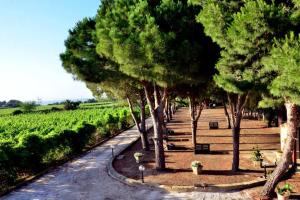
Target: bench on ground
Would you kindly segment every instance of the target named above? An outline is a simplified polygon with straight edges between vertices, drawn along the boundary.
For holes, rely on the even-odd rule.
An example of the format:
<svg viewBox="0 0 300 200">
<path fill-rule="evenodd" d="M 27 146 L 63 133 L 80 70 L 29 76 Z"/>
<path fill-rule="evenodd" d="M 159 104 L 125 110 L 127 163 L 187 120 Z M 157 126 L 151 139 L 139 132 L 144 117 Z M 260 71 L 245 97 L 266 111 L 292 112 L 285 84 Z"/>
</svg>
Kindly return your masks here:
<svg viewBox="0 0 300 200">
<path fill-rule="evenodd" d="M 196 144 L 194 151 L 195 151 L 195 154 L 201 154 L 201 153 L 203 154 L 210 153 L 210 144 L 209 144 L 200 143 Z"/>
<path fill-rule="evenodd" d="M 175 144 L 171 143 L 167 143 L 169 142 L 165 139 L 163 139 L 163 145 L 165 150 L 175 150 Z"/>
<path fill-rule="evenodd" d="M 218 123 L 217 121 L 210 121 L 209 124 L 209 129 L 218 129 L 219 128 Z"/>
</svg>

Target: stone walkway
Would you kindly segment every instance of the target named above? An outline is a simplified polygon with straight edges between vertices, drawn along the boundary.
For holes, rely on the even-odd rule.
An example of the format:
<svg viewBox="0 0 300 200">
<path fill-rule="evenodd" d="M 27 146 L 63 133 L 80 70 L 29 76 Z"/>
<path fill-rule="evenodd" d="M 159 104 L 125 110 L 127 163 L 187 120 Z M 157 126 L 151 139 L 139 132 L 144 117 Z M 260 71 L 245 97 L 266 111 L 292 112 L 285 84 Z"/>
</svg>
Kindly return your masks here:
<svg viewBox="0 0 300 200">
<path fill-rule="evenodd" d="M 116 145 L 115 152 L 119 152 L 127 146 L 140 135 L 139 134 L 135 127 L 134 127 L 113 138 L 107 142 L 81 157 L 71 162 L 65 164 L 53 171 L 45 175 L 31 183 L 1 198 L 1 200 L 119 200 L 117 199 L 126 200 L 154 200 L 167 199 L 178 200 L 176 199 L 219 200 L 250 199 L 247 194 L 241 192 L 227 193 L 215 193 L 195 192 L 181 193 L 165 191 L 161 189 L 146 188 L 144 187 L 139 188 L 126 185 L 110 177 L 107 172 L 107 165 L 111 157 L 111 145 Z M 147 122 L 149 127 L 152 121 L 148 120 Z"/>
</svg>

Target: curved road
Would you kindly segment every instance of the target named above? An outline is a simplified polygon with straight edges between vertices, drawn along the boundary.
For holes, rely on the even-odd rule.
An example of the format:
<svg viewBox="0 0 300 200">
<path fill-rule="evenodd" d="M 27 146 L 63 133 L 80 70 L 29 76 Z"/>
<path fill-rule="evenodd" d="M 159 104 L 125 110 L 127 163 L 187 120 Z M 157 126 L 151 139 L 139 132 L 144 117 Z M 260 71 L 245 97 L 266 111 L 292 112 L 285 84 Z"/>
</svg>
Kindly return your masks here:
<svg viewBox="0 0 300 200">
<path fill-rule="evenodd" d="M 111 139 L 107 142 L 81 157 L 76 159 L 61 166 L 59 168 L 48 173 L 29 184 L 1 198 L 1 200 L 115 200 L 119 199 L 126 200 L 133 200 L 135 199 L 148 200 L 173 199 L 171 200 L 188 199 L 199 199 L 220 200 L 225 199 L 229 200 L 240 199 L 251 199 L 246 194 L 241 192 L 225 193 L 186 192 L 186 193 L 169 192 L 161 189 L 157 189 L 142 187 L 135 187 L 126 185 L 110 177 L 107 172 L 107 165 L 111 157 L 111 145 L 116 145 L 115 152 L 119 152 L 126 147 L 139 136 L 139 134 L 135 127 L 132 128 Z M 150 125 L 151 121 L 149 120 L 146 122 Z"/>
</svg>

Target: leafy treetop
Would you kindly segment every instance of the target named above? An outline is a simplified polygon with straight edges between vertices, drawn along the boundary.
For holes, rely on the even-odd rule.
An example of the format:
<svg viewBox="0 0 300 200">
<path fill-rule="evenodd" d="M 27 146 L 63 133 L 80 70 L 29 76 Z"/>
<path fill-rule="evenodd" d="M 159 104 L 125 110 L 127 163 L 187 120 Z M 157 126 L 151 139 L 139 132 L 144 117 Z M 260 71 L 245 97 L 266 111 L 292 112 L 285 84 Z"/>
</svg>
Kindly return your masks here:
<svg viewBox="0 0 300 200">
<path fill-rule="evenodd" d="M 285 37 L 285 39 L 280 40 L 276 40 L 275 44 L 271 51 L 270 55 L 264 59 L 263 58 L 263 63 L 265 67 L 265 71 L 269 73 L 273 73 L 274 78 L 269 86 L 269 89 L 272 95 L 283 98 L 287 102 L 291 102 L 300 105 L 300 35 L 297 36 L 296 37 L 292 31 L 290 34 Z"/>
<path fill-rule="evenodd" d="M 112 3 L 99 9 L 97 20 L 97 34 L 99 41 L 97 48 L 98 53 L 111 59 L 120 64 L 120 69 L 127 74 L 142 81 L 153 82 L 162 87 L 172 87 L 177 84 L 191 84 L 203 81 L 213 73 L 213 63 L 217 53 L 217 48 L 208 37 L 204 35 L 202 26 L 196 23 L 194 15 L 199 12 L 200 7 L 189 7 L 186 1 L 165 0 L 161 1 L 131 0 L 125 1 L 117 0 Z"/>
</svg>

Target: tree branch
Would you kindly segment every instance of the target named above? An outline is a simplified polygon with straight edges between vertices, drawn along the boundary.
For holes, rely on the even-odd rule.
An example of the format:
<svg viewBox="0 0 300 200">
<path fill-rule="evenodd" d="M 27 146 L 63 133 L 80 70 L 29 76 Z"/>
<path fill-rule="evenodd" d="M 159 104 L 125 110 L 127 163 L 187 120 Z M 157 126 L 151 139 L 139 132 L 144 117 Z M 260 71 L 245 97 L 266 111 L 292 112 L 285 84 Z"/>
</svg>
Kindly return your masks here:
<svg viewBox="0 0 300 200">
<path fill-rule="evenodd" d="M 189 97 L 189 107 L 191 120 L 194 121 L 194 99 L 191 97 Z"/>
<path fill-rule="evenodd" d="M 204 101 L 202 101 L 199 107 L 199 109 L 196 117 L 196 121 L 198 121 L 201 115 L 201 113 L 203 109 L 205 104 L 204 105 Z"/>
<path fill-rule="evenodd" d="M 247 95 L 246 93 L 244 101 L 241 107 L 241 109 L 242 111 L 245 107 L 247 103 L 249 96 L 249 92 L 247 92 Z"/>
<path fill-rule="evenodd" d="M 159 89 L 157 85 L 154 85 L 154 95 L 155 103 L 155 107 L 156 109 L 159 105 L 160 106 L 161 101 L 160 96 Z"/>
<path fill-rule="evenodd" d="M 230 107 L 231 115 L 233 126 L 237 125 L 234 123 L 236 122 L 234 114 L 234 105 L 232 101 L 229 93 L 227 93 L 228 100 Z"/>
<path fill-rule="evenodd" d="M 160 102 L 160 106 L 162 106 L 162 111 L 164 109 L 168 95 L 168 91 L 167 88 L 164 88 L 163 91 L 163 95 Z"/>
<path fill-rule="evenodd" d="M 149 105 L 151 112 L 154 112 L 155 106 L 153 99 L 153 96 L 151 95 L 149 89 L 150 91 L 149 84 L 147 83 L 143 83 L 144 88 L 146 97 L 147 99 L 147 101 Z"/>
<path fill-rule="evenodd" d="M 129 107 L 131 115 L 137 127 L 139 132 L 141 132 L 140 125 L 138 122 L 137 118 L 134 113 L 133 106 L 131 101 L 129 95 L 126 95 L 126 97 Z"/>
</svg>

